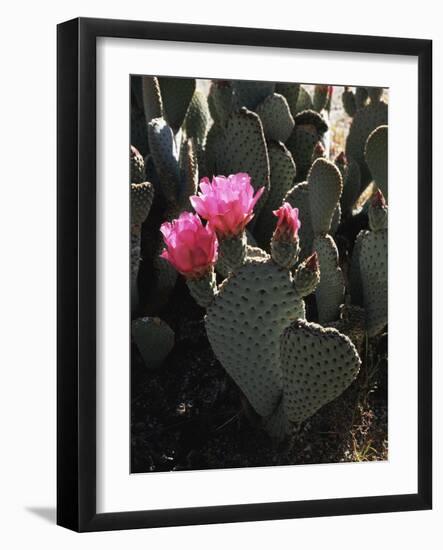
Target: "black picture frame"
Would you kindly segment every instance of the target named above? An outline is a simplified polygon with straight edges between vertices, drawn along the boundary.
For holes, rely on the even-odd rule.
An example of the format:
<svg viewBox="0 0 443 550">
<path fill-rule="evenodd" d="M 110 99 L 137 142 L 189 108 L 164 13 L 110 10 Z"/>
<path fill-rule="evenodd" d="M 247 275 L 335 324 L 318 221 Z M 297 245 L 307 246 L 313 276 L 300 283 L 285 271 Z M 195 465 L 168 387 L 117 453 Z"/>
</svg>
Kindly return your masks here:
<svg viewBox="0 0 443 550">
<path fill-rule="evenodd" d="M 432 178 L 432 44 L 430 40 L 336 34 L 150 22 L 80 18 L 59 24 L 57 31 L 58 63 L 57 137 L 58 221 L 58 285 L 57 454 L 57 524 L 78 531 L 93 531 L 327 516 L 431 509 L 432 503 Z M 417 206 L 418 226 L 418 489 L 416 494 L 236 505 L 110 513 L 96 513 L 96 171 L 96 37 L 109 37 L 288 48 L 417 56 L 418 62 L 418 202 Z"/>
</svg>

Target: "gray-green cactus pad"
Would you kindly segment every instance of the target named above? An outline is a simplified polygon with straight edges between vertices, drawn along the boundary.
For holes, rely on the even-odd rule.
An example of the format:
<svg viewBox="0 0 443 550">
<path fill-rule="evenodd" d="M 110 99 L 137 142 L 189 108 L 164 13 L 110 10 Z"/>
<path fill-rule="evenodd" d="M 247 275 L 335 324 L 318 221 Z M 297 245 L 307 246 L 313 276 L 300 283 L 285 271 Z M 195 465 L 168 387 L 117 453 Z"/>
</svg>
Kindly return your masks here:
<svg viewBox="0 0 443 550">
<path fill-rule="evenodd" d="M 349 288 L 353 304 L 359 305 L 363 306 L 363 292 L 360 267 L 360 253 L 362 244 L 364 237 L 370 232 L 367 230 L 361 230 L 358 234 L 355 241 L 348 275 L 349 283 Z"/>
<path fill-rule="evenodd" d="M 319 112 L 326 108 L 328 100 L 328 86 L 322 85 L 316 85 L 314 89 L 314 94 L 312 104 L 315 111 Z"/>
<path fill-rule="evenodd" d="M 388 198 L 388 127 L 386 124 L 375 129 L 369 136 L 366 143 L 365 154 L 365 158 L 370 170 L 372 176 L 376 184 L 383 194 L 386 199 Z"/>
<path fill-rule="evenodd" d="M 320 325 L 302 320 L 297 320 L 284 331 L 281 340 L 281 355 L 284 384 L 284 403 L 290 420 L 297 424 L 308 418 L 325 405 L 339 396 L 353 381 L 357 377 L 361 363 L 357 350 L 348 337 L 331 328 L 324 328 Z"/>
<path fill-rule="evenodd" d="M 266 97 L 257 107 L 256 112 L 259 116 L 262 123 L 265 136 L 267 140 L 279 141 L 284 143 L 289 137 L 294 127 L 294 121 L 287 102 L 284 96 L 275 93 Z"/>
<path fill-rule="evenodd" d="M 149 143 L 150 149 L 155 168 L 160 182 L 162 193 L 169 202 L 175 202 L 179 193 L 180 183 L 180 174 L 178 157 L 178 153 L 172 130 L 163 118 L 155 118 L 148 123 Z"/>
<path fill-rule="evenodd" d="M 331 223 L 341 195 L 343 185 L 341 175 L 337 167 L 331 162 L 322 158 L 318 158 L 313 164 L 308 175 L 308 182 L 309 198 L 311 213 L 311 219 L 313 230 L 316 235 L 329 233 L 331 227 Z"/>
<path fill-rule="evenodd" d="M 352 158 L 359 163 L 362 174 L 362 183 L 364 187 L 370 182 L 370 173 L 364 157 L 366 141 L 371 133 L 379 126 L 388 124 L 388 107 L 385 102 L 380 101 L 375 103 L 370 103 L 357 111 L 352 122 L 346 142 L 346 155 L 348 159 Z"/>
<path fill-rule="evenodd" d="M 282 143 L 270 142 L 268 145 L 268 149 L 270 168 L 270 178 L 271 184 L 269 194 L 266 202 L 257 221 L 255 229 L 255 233 L 260 243 L 264 248 L 268 248 L 273 233 L 276 226 L 277 219 L 273 212 L 281 206 L 288 191 L 293 187 L 296 174 L 296 167 L 291 154 L 288 150 Z"/>
<path fill-rule="evenodd" d="M 197 303 L 202 307 L 207 308 L 212 303 L 217 291 L 215 272 L 212 269 L 209 273 L 197 279 L 187 279 L 186 282 L 191 294 Z"/>
<path fill-rule="evenodd" d="M 136 147 L 143 157 L 147 155 L 149 150 L 148 135 L 148 128 L 145 119 L 143 111 L 133 108 L 131 111 L 131 117 L 130 140 L 131 144 Z"/>
<path fill-rule="evenodd" d="M 182 142 L 182 143 L 179 161 L 180 175 L 180 186 L 177 192 L 177 197 L 178 205 L 180 210 L 191 210 L 191 205 L 189 201 L 189 197 L 196 194 L 198 189 L 199 171 L 197 155 L 195 149 L 194 142 L 192 139 L 188 139 Z"/>
<path fill-rule="evenodd" d="M 251 183 L 255 190 L 263 186 L 267 189 L 255 207 L 255 216 L 264 204 L 270 185 L 270 170 L 267 149 L 261 122 L 257 114 L 242 108 L 239 112 L 232 113 L 228 120 L 221 137 L 216 153 L 216 168 L 218 174 L 227 175 L 242 172 L 248 173 L 251 178 Z"/>
<path fill-rule="evenodd" d="M 187 112 L 184 125 L 186 130 L 186 134 L 188 138 L 194 138 L 198 147 L 202 147 L 204 145 L 211 121 L 211 116 L 209 111 L 207 99 L 205 94 L 198 90 L 196 90 L 193 96 Z"/>
<path fill-rule="evenodd" d="M 387 323 L 388 317 L 388 263 L 387 258 L 388 236 L 388 229 L 378 231 L 373 231 L 366 234 L 362 240 L 359 258 L 364 300 L 364 306 L 366 313 L 366 328 L 369 336 L 374 336 L 383 330 Z"/>
<path fill-rule="evenodd" d="M 242 390 L 257 413 L 262 416 L 268 416 L 273 413 L 279 402 L 282 390 L 282 377 L 279 352 L 279 338 L 282 332 L 293 320 L 304 316 L 304 304 L 293 289 L 290 272 L 280 269 L 270 260 L 248 261 L 233 275 L 224 281 L 214 301 L 207 311 L 206 322 L 206 331 L 214 353 L 227 371 Z"/>
<path fill-rule="evenodd" d="M 240 235 L 229 238 L 224 238 L 219 240 L 218 260 L 216 266 L 217 271 L 224 277 L 228 276 L 232 272 L 237 270 L 244 262 L 247 255 L 247 237 L 245 232 L 243 231 Z"/>
<path fill-rule="evenodd" d="M 134 340 L 147 367 L 154 369 L 159 367 L 173 348 L 175 336 L 173 331 L 166 322 L 156 317 L 144 317 L 132 321 L 132 335 Z"/>
<path fill-rule="evenodd" d="M 233 83 L 233 88 L 236 101 L 239 107 L 245 107 L 252 110 L 256 108 L 265 98 L 273 93 L 275 89 L 275 82 L 266 82 L 239 80 L 235 80 Z"/>
<path fill-rule="evenodd" d="M 296 108 L 296 112 L 298 113 L 307 110 L 313 109 L 313 105 L 311 96 L 307 90 L 302 86 L 300 86 L 297 101 Z"/>
<path fill-rule="evenodd" d="M 304 259 L 311 254 L 314 235 L 312 227 L 310 210 L 308 186 L 307 182 L 303 182 L 294 186 L 285 196 L 284 201 L 289 203 L 293 207 L 299 208 L 299 219 L 301 223 L 301 226 L 298 232 L 300 244 L 300 250 L 299 259 L 303 260 Z"/>
<path fill-rule="evenodd" d="M 160 86 L 161 93 L 163 104 L 164 115 L 175 134 L 182 124 L 192 97 L 194 93 L 196 84 L 195 79 L 191 78 L 159 77 L 158 79 Z"/>
<path fill-rule="evenodd" d="M 344 278 L 338 260 L 338 251 L 334 241 L 329 234 L 324 236 L 318 236 L 314 239 L 313 248 L 317 253 L 320 267 L 320 282 L 316 290 L 316 297 L 319 321 L 323 323 L 336 320 L 339 316 L 340 306 L 343 302 L 345 289 L 344 284 Z"/>
<path fill-rule="evenodd" d="M 300 89 L 300 85 L 295 83 L 277 83 L 275 88 L 275 92 L 284 96 L 286 99 L 292 115 L 294 117 L 297 113 L 297 102 L 299 94 Z"/>
<path fill-rule="evenodd" d="M 131 223 L 138 225 L 143 223 L 148 216 L 154 196 L 154 189 L 152 184 L 148 182 L 142 183 L 131 183 Z"/>
<path fill-rule="evenodd" d="M 342 101 L 344 109 L 348 116 L 353 117 L 355 114 L 357 109 L 356 104 L 354 92 L 346 88 L 344 89 L 342 96 Z"/>
<path fill-rule="evenodd" d="M 230 115 L 234 108 L 234 101 L 233 90 L 231 81 L 221 80 L 220 81 L 214 80 L 212 82 L 208 97 L 208 104 L 211 116 L 216 125 L 223 125 Z"/>
<path fill-rule="evenodd" d="M 295 126 L 293 131 L 286 144 L 294 159 L 297 169 L 297 182 L 305 180 L 311 164 L 314 148 L 319 139 L 316 129 L 302 126 Z"/>
<path fill-rule="evenodd" d="M 343 190 L 341 198 L 341 204 L 343 212 L 347 214 L 351 212 L 354 207 L 357 200 L 360 195 L 361 183 L 361 177 L 359 164 L 351 158 L 347 168 L 346 166 L 343 182 Z"/>
<path fill-rule="evenodd" d="M 131 145 L 130 148 L 130 183 L 143 183 L 145 176 L 145 169 L 143 156 L 140 153 L 135 147 Z"/>
<path fill-rule="evenodd" d="M 163 107 L 159 83 L 157 77 L 152 77 L 144 76 L 142 79 L 142 85 L 143 103 L 146 122 L 147 124 L 154 118 L 158 118 L 163 116 Z"/>
</svg>

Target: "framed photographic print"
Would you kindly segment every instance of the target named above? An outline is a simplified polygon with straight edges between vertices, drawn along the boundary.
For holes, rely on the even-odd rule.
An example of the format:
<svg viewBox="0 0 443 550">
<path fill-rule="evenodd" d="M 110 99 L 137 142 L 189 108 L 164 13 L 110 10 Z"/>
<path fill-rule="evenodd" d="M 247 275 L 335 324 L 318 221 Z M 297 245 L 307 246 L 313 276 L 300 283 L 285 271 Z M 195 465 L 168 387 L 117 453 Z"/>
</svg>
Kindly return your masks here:
<svg viewBox="0 0 443 550">
<path fill-rule="evenodd" d="M 90 531 L 430 509 L 432 504 L 431 375 L 432 309 L 431 161 L 432 41 L 425 40 L 79 18 L 58 25 L 58 524 L 79 531 Z"/>
</svg>

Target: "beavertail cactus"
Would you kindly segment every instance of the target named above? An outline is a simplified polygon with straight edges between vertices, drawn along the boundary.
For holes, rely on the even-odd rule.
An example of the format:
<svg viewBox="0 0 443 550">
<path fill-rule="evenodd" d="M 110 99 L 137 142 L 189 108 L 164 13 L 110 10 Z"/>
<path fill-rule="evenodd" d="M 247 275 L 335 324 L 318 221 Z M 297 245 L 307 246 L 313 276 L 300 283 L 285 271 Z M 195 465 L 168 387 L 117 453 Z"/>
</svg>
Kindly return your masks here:
<svg viewBox="0 0 443 550">
<path fill-rule="evenodd" d="M 206 255 L 203 269 L 192 272 L 181 270 L 185 274 L 189 288 L 199 304 L 207 308 L 205 321 L 208 338 L 216 356 L 247 398 L 252 407 L 262 418 L 263 427 L 276 438 L 281 438 L 291 431 L 291 426 L 301 422 L 343 391 L 356 377 L 360 363 L 358 355 L 349 339 L 334 329 L 324 329 L 320 326 L 305 322 L 305 306 L 303 297 L 314 291 L 321 275 L 316 253 L 296 267 L 294 276 L 291 270 L 297 260 L 300 223 L 297 208 L 284 203 L 275 213 L 277 221 L 271 244 L 272 258 L 262 251 L 244 244 L 247 252 L 217 289 L 212 268 L 215 259 Z M 208 222 L 207 228 L 214 227 L 220 240 L 220 251 L 226 234 L 233 239 L 245 234 L 245 223 L 250 220 L 258 193 L 254 196 L 248 178 L 244 173 L 226 178 L 216 177 L 212 182 L 202 181 L 200 196 L 190 199 L 195 208 Z M 238 204 L 229 204 L 230 196 L 244 197 L 243 207 L 237 210 Z M 192 239 L 187 236 L 182 239 L 175 237 L 174 242 L 186 242 Z M 303 374 L 314 371 L 312 380 Z M 173 227 L 180 231 L 178 220 Z"/>
<path fill-rule="evenodd" d="M 141 247 L 140 243 L 141 239 L 141 228 L 149 213 L 154 197 L 154 189 L 151 183 L 146 182 L 142 183 L 132 183 L 130 188 L 131 210 L 131 292 L 133 304 L 136 304 L 138 300 L 137 281 L 139 270 Z"/>
<path fill-rule="evenodd" d="M 357 351 L 350 339 L 333 328 L 324 328 L 317 324 L 299 319 L 283 331 L 281 342 L 281 360 L 284 384 L 284 403 L 289 420 L 296 425 L 312 415 L 323 406 L 339 396 L 353 381 L 359 372 L 361 361 Z"/>
<path fill-rule="evenodd" d="M 364 234 L 361 239 L 359 255 L 359 263 L 363 292 L 364 306 L 366 313 L 366 329 L 369 336 L 374 336 L 382 331 L 387 324 L 388 306 L 387 292 L 388 288 L 388 264 L 387 260 L 388 240 L 388 209 L 381 192 L 377 191 L 369 210 L 369 223 L 371 231 Z"/>
<path fill-rule="evenodd" d="M 361 173 L 362 183 L 362 187 L 365 188 L 371 180 L 371 174 L 365 159 L 365 151 L 366 143 L 370 134 L 377 128 L 388 123 L 388 106 L 382 99 L 376 100 L 371 99 L 369 103 L 357 110 L 353 119 L 346 142 L 346 158 L 355 160 L 359 165 Z"/>
<path fill-rule="evenodd" d="M 388 197 L 388 125 L 382 125 L 375 129 L 368 137 L 365 148 L 365 158 L 373 179 L 385 198 L 386 200 Z"/>
<path fill-rule="evenodd" d="M 144 317 L 132 321 L 132 337 L 141 355 L 146 366 L 151 369 L 155 369 L 161 366 L 163 362 L 172 349 L 174 345 L 175 336 L 173 331 L 166 322 L 156 317 Z"/>
<path fill-rule="evenodd" d="M 271 243 L 271 256 L 276 264 L 283 268 L 289 269 L 293 267 L 297 260 L 300 248 L 299 245 L 298 231 L 301 225 L 298 216 L 298 209 L 285 202 L 279 209 L 273 212 L 278 219 L 277 225 Z"/>
</svg>

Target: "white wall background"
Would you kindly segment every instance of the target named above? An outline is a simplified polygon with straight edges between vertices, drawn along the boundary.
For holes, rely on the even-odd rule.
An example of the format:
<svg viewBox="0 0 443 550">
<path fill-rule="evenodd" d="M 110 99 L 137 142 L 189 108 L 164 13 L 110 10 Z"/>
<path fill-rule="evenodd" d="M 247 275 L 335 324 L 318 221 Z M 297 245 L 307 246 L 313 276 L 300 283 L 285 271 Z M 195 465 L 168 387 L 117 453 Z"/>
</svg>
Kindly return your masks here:
<svg viewBox="0 0 443 550">
<path fill-rule="evenodd" d="M 430 38 L 434 39 L 434 97 L 443 98 L 443 41 L 439 3 L 423 0 L 418 11 L 416 2 L 408 0 L 373 6 L 338 0 L 317 0 L 314 4 L 276 0 L 271 3 L 241 2 L 234 0 L 215 2 L 169 0 L 165 3 L 79 0 L 61 3 L 21 1 L 2 5 L 0 113 L 0 335 L 0 449 L 0 545 L 7 549 L 25 548 L 31 545 L 48 548 L 95 548 L 106 545 L 108 549 L 127 547 L 215 549 L 250 547 L 258 549 L 286 545 L 297 547 L 340 549 L 347 546 L 364 549 L 400 547 L 404 549 L 421 547 L 435 549 L 441 544 L 443 494 L 438 466 L 443 463 L 441 428 L 443 407 L 437 402 L 442 391 L 441 351 L 440 347 L 442 292 L 434 288 L 435 450 L 435 510 L 424 512 L 300 520 L 78 535 L 54 526 L 55 510 L 55 199 L 56 95 L 55 80 L 56 54 L 55 25 L 66 19 L 83 16 L 165 21 Z M 442 185 L 435 185 L 434 280 L 441 279 L 441 245 L 442 217 L 438 209 L 443 206 Z M 443 123 L 442 102 L 434 102 L 434 128 Z M 443 149 L 441 132 L 434 132 L 434 156 Z M 443 178 L 442 164 L 434 163 L 434 181 L 440 183 Z M 407 234 L 408 211 L 405 215 L 405 239 Z"/>
</svg>

